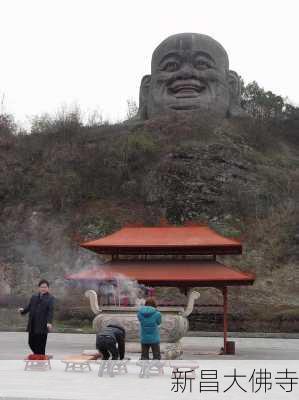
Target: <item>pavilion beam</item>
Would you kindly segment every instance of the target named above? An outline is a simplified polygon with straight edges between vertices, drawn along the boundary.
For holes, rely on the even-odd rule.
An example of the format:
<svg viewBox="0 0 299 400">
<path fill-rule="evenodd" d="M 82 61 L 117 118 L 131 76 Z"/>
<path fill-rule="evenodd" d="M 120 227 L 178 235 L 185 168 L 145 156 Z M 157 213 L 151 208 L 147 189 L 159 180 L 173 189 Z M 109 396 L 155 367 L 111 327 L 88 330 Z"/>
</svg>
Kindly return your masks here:
<svg viewBox="0 0 299 400">
<path fill-rule="evenodd" d="M 223 287 L 222 291 L 223 295 L 223 330 L 224 348 L 224 354 L 226 354 L 227 350 L 227 343 L 228 325 L 228 289 L 227 287 Z"/>
</svg>

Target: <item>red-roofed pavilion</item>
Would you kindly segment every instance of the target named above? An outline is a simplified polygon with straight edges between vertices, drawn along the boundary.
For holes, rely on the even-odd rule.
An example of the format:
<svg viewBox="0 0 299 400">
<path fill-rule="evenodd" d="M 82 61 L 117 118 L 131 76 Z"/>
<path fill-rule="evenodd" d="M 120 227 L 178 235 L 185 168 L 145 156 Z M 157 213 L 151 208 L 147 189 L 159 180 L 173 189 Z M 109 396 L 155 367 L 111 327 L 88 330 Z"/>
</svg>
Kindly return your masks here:
<svg viewBox="0 0 299 400">
<path fill-rule="evenodd" d="M 235 270 L 216 261 L 216 255 L 242 254 L 242 245 L 239 241 L 222 236 L 207 226 L 199 225 L 190 226 L 132 227 L 125 227 L 114 233 L 103 238 L 83 243 L 81 247 L 91 250 L 97 253 L 111 255 L 111 261 L 98 267 L 85 271 L 68 275 L 65 279 L 84 281 L 109 281 L 123 277 L 135 280 L 143 284 L 155 287 L 177 287 L 186 291 L 193 287 L 213 287 L 221 290 L 223 297 L 223 304 L 213 304 L 212 306 L 223 307 L 224 317 L 224 352 L 227 352 L 227 336 L 228 286 L 253 285 L 256 275 Z M 129 260 L 120 258 L 123 256 L 131 256 Z M 157 256 L 168 256 L 163 259 L 157 259 Z M 170 255 L 174 255 L 173 259 L 169 259 Z"/>
<path fill-rule="evenodd" d="M 92 269 L 68 275 L 67 279 L 87 281 L 110 281 L 117 277 L 120 279 L 124 277 L 137 281 L 148 286 L 159 287 L 179 287 L 185 289 L 195 287 L 219 287 L 228 286 L 251 285 L 254 281 L 254 277 L 252 274 L 236 271 L 216 261 L 202 260 L 151 260 L 145 261 L 133 260 L 118 260 L 106 263 L 100 268 L 96 267 Z"/>
<path fill-rule="evenodd" d="M 94 251 L 100 254 L 125 255 L 140 255 L 138 254 L 159 255 L 209 255 L 232 254 L 242 254 L 242 246 L 240 242 L 220 235 L 209 227 L 204 225 L 192 225 L 190 226 L 133 227 L 125 227 L 114 233 L 103 238 L 81 244 L 81 247 Z"/>
</svg>

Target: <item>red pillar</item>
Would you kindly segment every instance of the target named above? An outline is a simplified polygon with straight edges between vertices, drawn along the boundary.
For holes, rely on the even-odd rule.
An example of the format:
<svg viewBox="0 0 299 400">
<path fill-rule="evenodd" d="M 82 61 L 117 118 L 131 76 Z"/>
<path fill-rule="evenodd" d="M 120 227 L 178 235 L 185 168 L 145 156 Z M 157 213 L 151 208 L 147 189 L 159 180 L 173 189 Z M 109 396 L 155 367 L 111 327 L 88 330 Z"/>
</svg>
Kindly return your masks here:
<svg viewBox="0 0 299 400">
<path fill-rule="evenodd" d="M 228 322 L 227 318 L 228 310 L 228 292 L 227 287 L 224 287 L 222 291 L 223 295 L 223 324 L 224 342 L 224 354 L 226 354 L 227 346 L 227 340 Z"/>
</svg>

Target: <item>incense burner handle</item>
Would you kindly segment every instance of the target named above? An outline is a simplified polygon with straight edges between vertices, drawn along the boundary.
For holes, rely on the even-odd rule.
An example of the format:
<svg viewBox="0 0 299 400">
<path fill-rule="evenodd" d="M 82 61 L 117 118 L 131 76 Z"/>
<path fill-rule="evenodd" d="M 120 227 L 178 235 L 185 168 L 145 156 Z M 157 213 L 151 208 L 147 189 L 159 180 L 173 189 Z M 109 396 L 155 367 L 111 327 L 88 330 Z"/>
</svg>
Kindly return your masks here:
<svg viewBox="0 0 299 400">
<path fill-rule="evenodd" d="M 85 295 L 88 299 L 89 297 L 90 305 L 91 309 L 95 315 L 97 315 L 101 313 L 102 311 L 103 310 L 99 308 L 98 299 L 97 293 L 93 290 L 87 290 L 85 293 Z"/>
<path fill-rule="evenodd" d="M 200 294 L 198 291 L 191 289 L 189 289 L 187 296 L 187 305 L 185 309 L 182 314 L 183 317 L 187 317 L 192 313 L 194 306 L 195 301 L 200 298 Z"/>
</svg>

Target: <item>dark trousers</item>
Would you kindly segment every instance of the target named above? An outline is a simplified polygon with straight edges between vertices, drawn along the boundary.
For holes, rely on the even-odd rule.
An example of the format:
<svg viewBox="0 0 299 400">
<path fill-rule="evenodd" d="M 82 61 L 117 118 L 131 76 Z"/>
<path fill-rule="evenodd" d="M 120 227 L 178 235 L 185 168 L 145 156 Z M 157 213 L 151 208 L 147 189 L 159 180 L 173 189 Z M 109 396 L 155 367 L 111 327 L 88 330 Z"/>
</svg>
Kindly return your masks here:
<svg viewBox="0 0 299 400">
<path fill-rule="evenodd" d="M 45 353 L 47 338 L 47 333 L 45 334 L 38 334 L 30 333 L 29 331 L 29 341 L 28 339 L 30 349 L 31 349 L 34 354 L 40 354 L 44 355 Z"/>
<path fill-rule="evenodd" d="M 103 356 L 103 360 L 107 360 L 110 358 L 110 354 L 112 356 L 112 360 L 117 360 L 118 358 L 118 350 L 116 346 L 116 342 L 114 338 L 113 337 L 105 336 L 98 336 L 97 339 L 97 349 L 101 352 Z"/>
<path fill-rule="evenodd" d="M 162 359 L 161 358 L 160 347 L 160 343 L 143 344 L 142 342 L 141 347 L 141 359 L 144 360 L 149 360 L 149 352 L 150 348 L 151 348 L 153 355 L 153 359 L 158 360 Z"/>
</svg>

